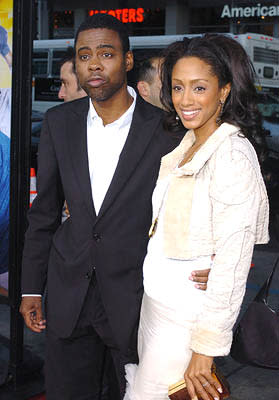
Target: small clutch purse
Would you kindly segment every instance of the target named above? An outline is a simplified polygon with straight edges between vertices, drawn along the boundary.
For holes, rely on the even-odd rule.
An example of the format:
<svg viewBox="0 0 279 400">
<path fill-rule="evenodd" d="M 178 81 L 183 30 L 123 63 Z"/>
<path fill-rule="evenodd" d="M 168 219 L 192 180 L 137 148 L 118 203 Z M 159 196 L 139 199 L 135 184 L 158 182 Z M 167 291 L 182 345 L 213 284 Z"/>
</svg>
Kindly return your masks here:
<svg viewBox="0 0 279 400">
<path fill-rule="evenodd" d="M 191 400 L 191 398 L 188 392 L 185 381 L 181 380 L 175 384 L 171 385 L 168 390 L 168 395 L 171 400 Z M 212 373 L 213 378 L 216 380 L 221 384 L 223 392 L 219 394 L 219 396 L 220 400 L 226 399 L 229 398 L 230 394 L 230 390 L 229 385 L 225 378 L 217 368 L 215 364 L 213 364 L 211 373 Z M 208 393 L 209 398 L 213 400 L 212 396 Z M 201 400 L 201 398 L 198 398 L 198 400 Z"/>
</svg>

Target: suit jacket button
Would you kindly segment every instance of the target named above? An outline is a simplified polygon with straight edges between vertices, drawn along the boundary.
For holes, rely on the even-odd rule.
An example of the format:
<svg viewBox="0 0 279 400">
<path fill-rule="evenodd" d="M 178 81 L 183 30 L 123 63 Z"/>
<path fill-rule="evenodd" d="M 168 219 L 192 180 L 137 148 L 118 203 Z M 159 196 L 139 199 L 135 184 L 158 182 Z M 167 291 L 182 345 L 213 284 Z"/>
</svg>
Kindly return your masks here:
<svg viewBox="0 0 279 400">
<path fill-rule="evenodd" d="M 93 238 L 96 242 L 100 242 L 101 238 L 99 234 L 95 233 L 93 234 Z"/>
<path fill-rule="evenodd" d="M 86 279 L 91 279 L 94 274 L 95 276 L 95 267 L 92 267 L 91 271 L 88 271 L 85 276 Z"/>
</svg>

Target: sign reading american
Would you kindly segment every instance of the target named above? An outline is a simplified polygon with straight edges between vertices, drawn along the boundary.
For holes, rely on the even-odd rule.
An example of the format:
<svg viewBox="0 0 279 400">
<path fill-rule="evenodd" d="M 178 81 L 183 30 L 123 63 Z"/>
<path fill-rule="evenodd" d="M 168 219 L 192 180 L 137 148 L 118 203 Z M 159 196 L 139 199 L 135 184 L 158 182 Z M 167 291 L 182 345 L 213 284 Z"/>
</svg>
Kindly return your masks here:
<svg viewBox="0 0 279 400">
<path fill-rule="evenodd" d="M 224 7 L 222 11 L 221 18 L 239 18 L 260 17 L 265 17 L 267 16 L 272 17 L 279 16 L 279 6 L 271 5 L 273 6 L 262 6 L 259 2 L 258 4 L 254 6 L 240 7 L 231 7 L 228 5 L 224 5 Z"/>
</svg>

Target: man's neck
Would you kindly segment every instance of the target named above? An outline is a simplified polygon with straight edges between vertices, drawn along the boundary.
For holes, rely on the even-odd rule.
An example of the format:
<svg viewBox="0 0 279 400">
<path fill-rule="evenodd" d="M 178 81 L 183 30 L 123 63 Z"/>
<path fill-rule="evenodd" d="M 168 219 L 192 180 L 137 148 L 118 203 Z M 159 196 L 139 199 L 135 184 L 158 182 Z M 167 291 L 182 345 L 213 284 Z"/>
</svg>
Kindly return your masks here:
<svg viewBox="0 0 279 400">
<path fill-rule="evenodd" d="M 113 122 L 120 118 L 128 109 L 131 105 L 133 101 L 133 98 L 128 91 L 126 86 L 116 93 L 109 99 L 105 101 L 101 101 L 99 102 L 91 100 L 96 111 L 99 117 L 102 119 L 104 126 Z"/>
</svg>

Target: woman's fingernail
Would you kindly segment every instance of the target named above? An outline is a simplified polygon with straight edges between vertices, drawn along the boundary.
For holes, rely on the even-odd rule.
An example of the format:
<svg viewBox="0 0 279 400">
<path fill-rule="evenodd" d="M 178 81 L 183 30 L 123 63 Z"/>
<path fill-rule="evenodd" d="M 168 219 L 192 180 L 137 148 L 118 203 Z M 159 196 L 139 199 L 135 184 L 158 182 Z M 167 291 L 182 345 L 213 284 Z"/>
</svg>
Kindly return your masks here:
<svg viewBox="0 0 279 400">
<path fill-rule="evenodd" d="M 219 393 L 223 393 L 223 391 L 221 387 L 217 389 Z"/>
<path fill-rule="evenodd" d="M 193 281 L 193 277 L 191 276 L 190 275 L 189 280 Z"/>
</svg>

